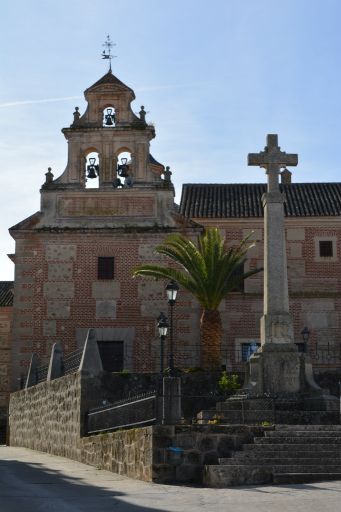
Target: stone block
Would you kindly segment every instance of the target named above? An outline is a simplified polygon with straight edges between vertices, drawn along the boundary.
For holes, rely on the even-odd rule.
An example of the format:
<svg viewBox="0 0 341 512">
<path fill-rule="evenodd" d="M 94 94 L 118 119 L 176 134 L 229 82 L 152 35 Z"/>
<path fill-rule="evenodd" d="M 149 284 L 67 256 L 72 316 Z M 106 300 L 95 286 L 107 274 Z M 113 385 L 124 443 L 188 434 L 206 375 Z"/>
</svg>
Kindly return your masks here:
<svg viewBox="0 0 341 512">
<path fill-rule="evenodd" d="M 76 255 L 77 249 L 75 244 L 50 244 L 46 246 L 46 259 L 49 260 L 65 261 L 72 260 L 74 261 L 76 259 Z"/>
<path fill-rule="evenodd" d="M 202 479 L 202 465 L 186 464 L 182 464 L 176 467 L 175 473 L 175 477 L 177 482 L 188 483 L 201 483 Z"/>
<path fill-rule="evenodd" d="M 74 298 L 74 283 L 70 282 L 71 283 L 61 282 L 45 282 L 44 285 L 44 297 L 53 299 L 54 298 Z"/>
<path fill-rule="evenodd" d="M 142 302 L 141 307 L 141 316 L 151 316 L 155 318 L 155 314 L 162 311 L 166 312 L 167 310 L 167 300 L 165 299 L 163 300 L 158 300 L 146 301 Z"/>
<path fill-rule="evenodd" d="M 263 280 L 261 279 L 254 278 L 250 278 L 245 281 L 245 292 L 248 293 L 262 293 L 263 287 Z"/>
<path fill-rule="evenodd" d="M 116 319 L 116 301 L 114 300 L 96 300 L 96 319 L 107 318 L 112 319 Z"/>
<path fill-rule="evenodd" d="M 70 305 L 70 301 L 62 300 L 53 300 L 51 301 L 47 301 L 47 318 L 52 319 L 65 319 L 70 317 L 70 312 L 71 308 Z"/>
<path fill-rule="evenodd" d="M 305 262 L 301 260 L 290 260 L 288 263 L 288 273 L 289 279 L 292 278 L 301 278 L 305 276 Z"/>
<path fill-rule="evenodd" d="M 92 298 L 97 299 L 116 299 L 120 298 L 120 283 L 116 281 L 107 281 L 103 282 L 99 281 L 92 282 Z"/>
<path fill-rule="evenodd" d="M 56 336 L 56 321 L 54 320 L 44 320 L 43 323 L 43 336 Z"/>
<path fill-rule="evenodd" d="M 217 451 L 213 450 L 212 451 L 206 452 L 204 455 L 203 460 L 203 464 L 205 465 L 209 465 L 218 464 L 218 456 Z"/>
<path fill-rule="evenodd" d="M 308 312 L 305 316 L 306 324 L 313 329 L 317 329 L 336 328 L 338 325 L 338 318 L 336 312 L 328 311 L 329 312 L 323 311 L 315 311 L 313 312 Z"/>
<path fill-rule="evenodd" d="M 286 232 L 287 236 L 286 237 L 288 241 L 290 240 L 294 241 L 299 240 L 305 240 L 305 229 L 303 228 L 287 228 Z"/>
<path fill-rule="evenodd" d="M 72 262 L 64 263 L 55 263 L 50 262 L 48 265 L 48 280 L 51 281 L 67 281 L 72 280 L 73 270 L 73 264 Z"/>
<path fill-rule="evenodd" d="M 164 283 L 160 281 L 140 281 L 138 284 L 138 297 L 142 299 L 153 300 L 162 300 L 162 299 L 166 300 L 166 296 L 165 287 Z"/>
<path fill-rule="evenodd" d="M 318 298 L 318 299 L 302 301 L 301 306 L 302 311 L 312 312 L 327 311 L 331 311 L 335 310 L 335 304 L 334 299 L 324 298 Z"/>
<path fill-rule="evenodd" d="M 140 244 L 138 248 L 138 256 L 140 260 L 149 262 L 157 260 L 158 262 L 165 259 L 166 258 L 162 255 L 156 254 L 155 251 L 156 243 L 152 243 L 154 244 Z"/>
<path fill-rule="evenodd" d="M 302 256 L 302 244 L 300 243 L 290 243 L 288 244 L 289 256 L 291 258 L 301 258 Z"/>
</svg>

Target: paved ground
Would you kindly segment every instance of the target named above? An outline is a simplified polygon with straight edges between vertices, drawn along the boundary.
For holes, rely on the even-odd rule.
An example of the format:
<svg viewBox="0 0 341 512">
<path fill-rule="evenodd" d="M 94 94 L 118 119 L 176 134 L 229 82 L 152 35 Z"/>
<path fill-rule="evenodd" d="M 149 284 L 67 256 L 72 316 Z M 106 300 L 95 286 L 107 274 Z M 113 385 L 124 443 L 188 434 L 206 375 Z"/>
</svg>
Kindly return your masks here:
<svg viewBox="0 0 341 512">
<path fill-rule="evenodd" d="M 159 512 L 163 511 L 174 512 L 196 512 L 200 509 L 206 512 L 337 512 L 341 509 L 341 481 L 306 485 L 248 487 L 229 489 L 212 489 L 151 484 L 133 480 L 62 458 L 21 448 L 0 447 L 0 512 L 90 512 L 145 512 L 150 511 Z"/>
</svg>

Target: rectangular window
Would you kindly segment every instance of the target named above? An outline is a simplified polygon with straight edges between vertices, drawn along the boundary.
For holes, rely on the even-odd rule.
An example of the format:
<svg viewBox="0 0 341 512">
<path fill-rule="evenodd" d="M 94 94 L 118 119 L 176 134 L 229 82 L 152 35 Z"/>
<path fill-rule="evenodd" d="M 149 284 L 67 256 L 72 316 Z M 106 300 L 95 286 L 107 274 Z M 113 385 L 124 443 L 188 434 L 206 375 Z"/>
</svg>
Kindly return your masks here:
<svg viewBox="0 0 341 512">
<path fill-rule="evenodd" d="M 237 266 L 235 270 L 231 276 L 232 279 L 235 278 L 242 276 L 244 273 L 244 264 L 241 264 Z M 244 291 L 244 280 L 240 280 L 233 289 L 232 292 L 238 292 L 243 293 Z"/>
<path fill-rule="evenodd" d="M 98 260 L 98 278 L 99 280 L 104 279 L 114 279 L 114 257 L 99 257 Z"/>
<path fill-rule="evenodd" d="M 333 257 L 333 243 L 331 240 L 325 241 L 320 240 L 319 243 L 319 253 L 320 257 Z"/>
<path fill-rule="evenodd" d="M 252 354 L 256 352 L 261 345 L 259 342 L 252 342 L 248 343 L 242 343 L 241 346 L 241 359 L 243 362 L 247 362 Z"/>
</svg>

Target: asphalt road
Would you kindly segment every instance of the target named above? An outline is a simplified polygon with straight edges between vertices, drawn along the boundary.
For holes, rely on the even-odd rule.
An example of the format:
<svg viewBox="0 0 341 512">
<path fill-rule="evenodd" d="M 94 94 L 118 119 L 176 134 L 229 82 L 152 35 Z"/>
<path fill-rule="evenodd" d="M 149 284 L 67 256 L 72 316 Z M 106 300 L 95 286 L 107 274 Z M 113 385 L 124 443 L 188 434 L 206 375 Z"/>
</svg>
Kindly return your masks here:
<svg viewBox="0 0 341 512">
<path fill-rule="evenodd" d="M 228 489 L 213 489 L 152 484 L 129 479 L 66 459 L 22 448 L 0 447 L 0 512 L 145 512 L 149 511 L 158 512 L 164 511 L 175 512 L 197 512 L 201 510 L 211 512 L 341 512 L 341 481 L 318 484 L 277 486 L 257 486 Z"/>
</svg>

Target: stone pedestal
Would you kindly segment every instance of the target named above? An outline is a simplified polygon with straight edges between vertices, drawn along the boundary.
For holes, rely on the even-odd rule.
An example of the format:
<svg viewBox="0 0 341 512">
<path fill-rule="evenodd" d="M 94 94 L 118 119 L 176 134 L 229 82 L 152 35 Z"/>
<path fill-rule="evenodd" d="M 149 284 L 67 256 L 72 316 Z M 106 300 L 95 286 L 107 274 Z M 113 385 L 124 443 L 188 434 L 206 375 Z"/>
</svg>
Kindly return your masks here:
<svg viewBox="0 0 341 512">
<path fill-rule="evenodd" d="M 302 383 L 305 381 L 304 374 L 304 369 L 297 348 L 293 343 L 281 344 L 270 343 L 262 346 L 260 350 L 251 357 L 247 367 L 246 376 L 246 380 L 244 388 L 252 395 L 260 395 L 267 394 L 272 396 L 283 395 L 289 395 L 301 392 Z"/>
</svg>

